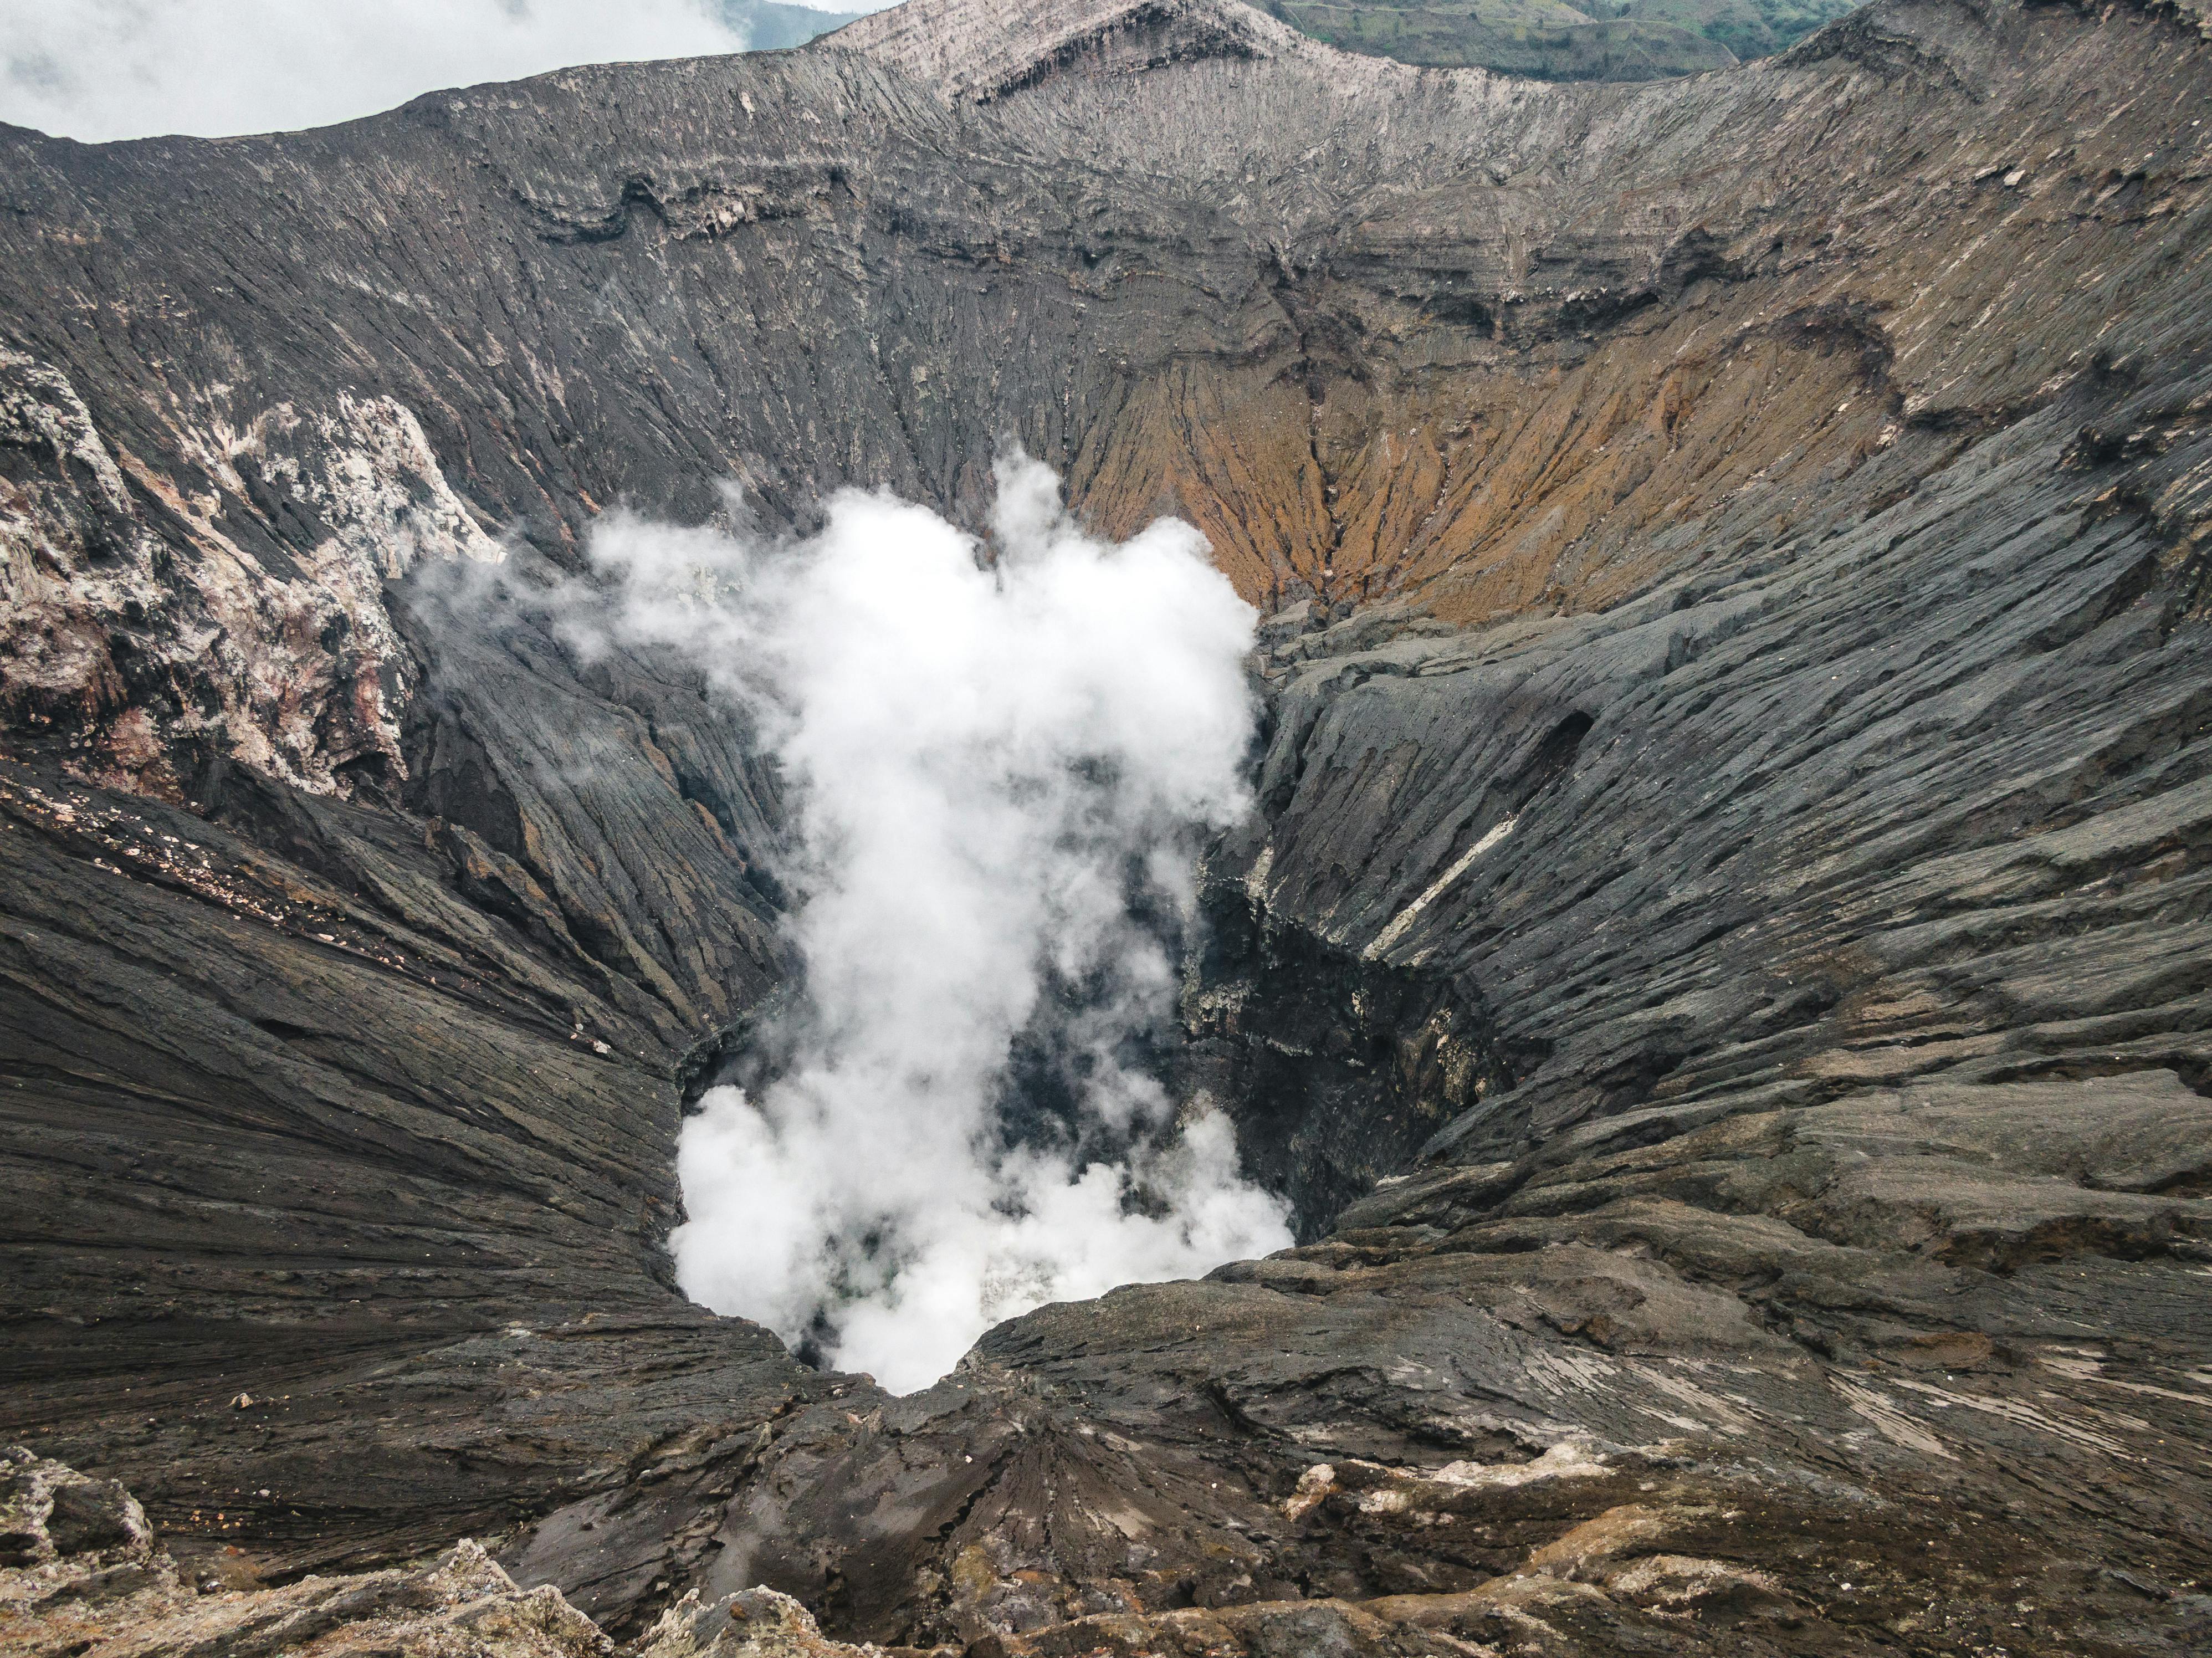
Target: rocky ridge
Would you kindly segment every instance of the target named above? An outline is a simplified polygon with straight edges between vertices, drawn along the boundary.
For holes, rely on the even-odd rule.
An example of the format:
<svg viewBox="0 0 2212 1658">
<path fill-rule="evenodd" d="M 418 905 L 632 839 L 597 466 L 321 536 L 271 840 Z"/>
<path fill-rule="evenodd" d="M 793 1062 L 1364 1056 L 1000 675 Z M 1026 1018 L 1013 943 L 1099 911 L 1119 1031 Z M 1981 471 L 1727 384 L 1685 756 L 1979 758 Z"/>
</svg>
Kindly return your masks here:
<svg viewBox="0 0 2212 1658">
<path fill-rule="evenodd" d="M 0 1653 L 27 1658 L 147 1658 L 189 1651 L 204 1658 L 240 1658 L 282 1651 L 325 1658 L 403 1652 L 425 1658 L 609 1658 L 616 1645 L 550 1585 L 523 1590 L 473 1540 L 465 1540 L 428 1565 L 337 1577 L 307 1576 L 278 1588 L 260 1586 L 238 1549 L 211 1561 L 198 1582 L 158 1545 L 143 1509 L 118 1483 L 94 1481 L 64 1466 L 12 1446 L 0 1453 Z M 880 1658 L 879 1651 L 827 1642 L 801 1606 L 761 1588 L 704 1605 L 695 1594 L 668 1611 L 623 1658 Z"/>
<path fill-rule="evenodd" d="M 2192 10 L 1888 3 L 1743 70 L 1656 86 L 1554 87 L 1342 56 L 1232 4 L 1000 6 L 938 0 L 781 57 L 570 72 L 284 138 L 86 147 L 0 134 L 4 670 L 0 975 L 9 1433 L 138 1491 L 187 1574 L 210 1558 L 279 1586 L 433 1557 L 465 1534 L 623 1641 L 763 1584 L 802 1600 L 835 1639 L 1021 1652 L 2188 1652 L 2206 1639 L 2207 1185 L 2205 531 L 2212 474 L 2204 30 Z M 1181 511 L 1261 607 L 1269 726 L 1255 818 L 1212 851 L 1178 1080 L 1233 1112 L 1252 1163 L 1297 1198 L 1306 1242 L 1285 1256 L 1016 1320 L 920 1396 L 804 1370 L 759 1329 L 685 1307 L 667 1282 L 672 1142 L 684 1101 L 781 977 L 776 780 L 695 678 L 649 659 L 578 659 L 527 598 L 611 502 L 697 518 L 727 475 L 774 523 L 846 481 L 884 483 L 975 519 L 1006 432 L 1062 466 L 1081 509 L 1109 531 Z"/>
</svg>

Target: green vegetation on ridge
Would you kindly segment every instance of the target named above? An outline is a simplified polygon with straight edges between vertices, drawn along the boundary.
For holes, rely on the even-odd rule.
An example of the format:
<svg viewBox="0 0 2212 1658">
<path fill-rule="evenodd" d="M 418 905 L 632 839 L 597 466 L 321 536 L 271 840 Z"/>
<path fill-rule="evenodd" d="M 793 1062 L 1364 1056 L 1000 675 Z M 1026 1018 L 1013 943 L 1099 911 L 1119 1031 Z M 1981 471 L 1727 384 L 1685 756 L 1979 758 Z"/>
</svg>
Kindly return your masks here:
<svg viewBox="0 0 2212 1658">
<path fill-rule="evenodd" d="M 778 0 L 720 0 L 719 9 L 726 22 L 745 33 L 747 50 L 763 51 L 793 47 L 844 26 L 862 14 L 781 3 Z"/>
<path fill-rule="evenodd" d="M 1565 0 L 1264 0 L 1266 9 L 1315 37 L 1340 47 L 1423 65 L 1481 67 L 1547 80 L 1642 80 L 1696 73 L 1785 49 L 1809 33 L 1852 9 L 1857 0 L 1581 0 L 1571 5 Z"/>
</svg>

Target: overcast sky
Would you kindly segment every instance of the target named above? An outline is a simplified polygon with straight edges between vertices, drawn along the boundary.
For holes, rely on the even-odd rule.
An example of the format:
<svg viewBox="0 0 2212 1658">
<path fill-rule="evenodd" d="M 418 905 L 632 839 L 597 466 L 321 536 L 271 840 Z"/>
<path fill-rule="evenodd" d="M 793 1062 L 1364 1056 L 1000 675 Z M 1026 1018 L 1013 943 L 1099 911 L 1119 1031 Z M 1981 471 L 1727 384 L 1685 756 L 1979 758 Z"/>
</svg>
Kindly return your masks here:
<svg viewBox="0 0 2212 1658">
<path fill-rule="evenodd" d="M 384 110 L 428 90 L 523 76 L 579 64 L 726 52 L 745 48 L 744 31 L 725 21 L 718 0 L 0 0 L 0 120 L 92 142 L 177 132 L 219 137 L 329 124 Z M 838 10 L 872 10 L 884 0 L 829 0 Z"/>
</svg>

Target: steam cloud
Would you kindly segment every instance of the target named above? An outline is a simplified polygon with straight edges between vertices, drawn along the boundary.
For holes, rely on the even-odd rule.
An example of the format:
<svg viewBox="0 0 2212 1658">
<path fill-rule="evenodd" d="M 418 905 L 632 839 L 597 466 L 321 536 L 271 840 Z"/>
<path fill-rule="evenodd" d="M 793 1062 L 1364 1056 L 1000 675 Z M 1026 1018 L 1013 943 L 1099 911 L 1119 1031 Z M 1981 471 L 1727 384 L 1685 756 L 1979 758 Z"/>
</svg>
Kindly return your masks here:
<svg viewBox="0 0 2212 1658">
<path fill-rule="evenodd" d="M 795 802 L 795 863 L 776 872 L 800 897 L 790 929 L 806 964 L 804 1003 L 780 1023 L 783 1064 L 756 1092 L 714 1089 L 682 1135 L 678 1169 L 690 1218 L 672 1239 L 683 1287 L 708 1307 L 757 1318 L 835 1363 L 908 1392 L 942 1376 L 988 1325 L 1052 1300 L 1091 1297 L 1119 1284 L 1182 1277 L 1289 1243 L 1285 1205 L 1241 1178 L 1227 1121 L 1176 1108 L 1143 1060 L 1144 1042 L 1171 1017 L 1177 979 L 1170 938 L 1189 908 L 1196 838 L 1237 813 L 1254 711 L 1241 666 L 1255 616 L 1206 561 L 1196 531 L 1165 519 L 1119 547 L 1091 539 L 1062 512 L 1050 470 L 1020 457 L 1000 463 L 989 566 L 973 539 L 924 507 L 852 491 L 834 499 L 821 534 L 781 549 L 617 516 L 594 538 L 594 562 L 620 580 L 622 635 L 681 647 L 757 713 Z"/>
<path fill-rule="evenodd" d="M 741 9 L 704 0 L 0 0 L 0 119 L 91 142 L 168 133 L 218 136 L 319 125 L 369 114 L 438 88 L 512 79 L 574 64 L 741 52 L 747 45 Z M 839 0 L 841 10 L 872 9 L 872 0 Z"/>
</svg>

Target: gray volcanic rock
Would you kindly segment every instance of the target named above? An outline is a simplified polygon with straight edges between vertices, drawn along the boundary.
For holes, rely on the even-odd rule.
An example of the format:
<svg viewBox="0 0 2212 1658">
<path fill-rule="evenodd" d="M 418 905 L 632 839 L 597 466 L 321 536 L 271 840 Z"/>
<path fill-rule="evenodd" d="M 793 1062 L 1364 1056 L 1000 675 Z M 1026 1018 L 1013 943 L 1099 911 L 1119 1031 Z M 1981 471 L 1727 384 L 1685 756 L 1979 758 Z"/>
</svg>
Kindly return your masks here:
<svg viewBox="0 0 2212 1658">
<path fill-rule="evenodd" d="M 2191 1652 L 2207 1639 L 2212 638 L 2205 615 L 2212 423 L 2212 49 L 2195 9 L 1881 4 L 1761 64 L 1663 85 L 1563 88 L 1345 57 L 1228 1 L 921 0 L 791 54 L 563 73 L 288 137 L 88 147 L 0 133 L 0 1064 L 8 1430 L 142 1497 L 177 1557 L 274 1577 L 418 1558 L 470 1533 L 623 1639 L 766 1587 L 800 1600 L 832 1637 L 976 1652 Z M 765 1331 L 684 1305 L 666 1261 L 679 1114 L 792 969 L 779 924 L 781 801 L 748 729 L 692 672 L 637 654 L 583 659 L 536 598 L 616 502 L 700 520 L 732 477 L 767 524 L 804 523 L 835 486 L 887 485 L 976 522 L 1006 434 L 1065 469 L 1078 507 L 1109 532 L 1180 511 L 1261 606 L 1268 726 L 1254 816 L 1210 852 L 1176 1079 L 1232 1113 L 1251 1163 L 1299 1204 L 1299 1248 L 1003 1325 L 936 1388 L 905 1400 L 797 1364 Z"/>
<path fill-rule="evenodd" d="M 187 1651 L 208 1658 L 246 1658 L 271 1652 L 437 1654 L 437 1658 L 605 1658 L 613 1643 L 550 1588 L 521 1590 L 473 1541 L 465 1540 L 428 1567 L 333 1579 L 315 1576 L 267 1589 L 237 1570 L 236 1553 L 197 1584 L 156 1544 L 143 1510 L 118 1482 L 94 1480 L 18 1447 L 0 1448 L 0 1527 L 33 1546 L 0 1560 L 0 1651 L 28 1658 L 154 1658 Z"/>
<path fill-rule="evenodd" d="M 339 1655 L 419 1654 L 441 1658 L 609 1658 L 615 1643 L 549 1585 L 524 1590 L 469 1539 L 421 1567 L 263 1586 L 233 1548 L 198 1582 L 158 1545 L 143 1510 L 117 1481 L 96 1481 L 19 1447 L 0 1448 L 0 1650 L 25 1658 L 152 1658 L 186 1652 L 205 1658 L 247 1658 L 274 1652 Z M 825 1640 L 803 1606 L 771 1590 L 756 1588 L 703 1604 L 695 1592 L 671 1608 L 629 1651 L 634 1658 L 858 1658 L 878 1652 Z"/>
</svg>

